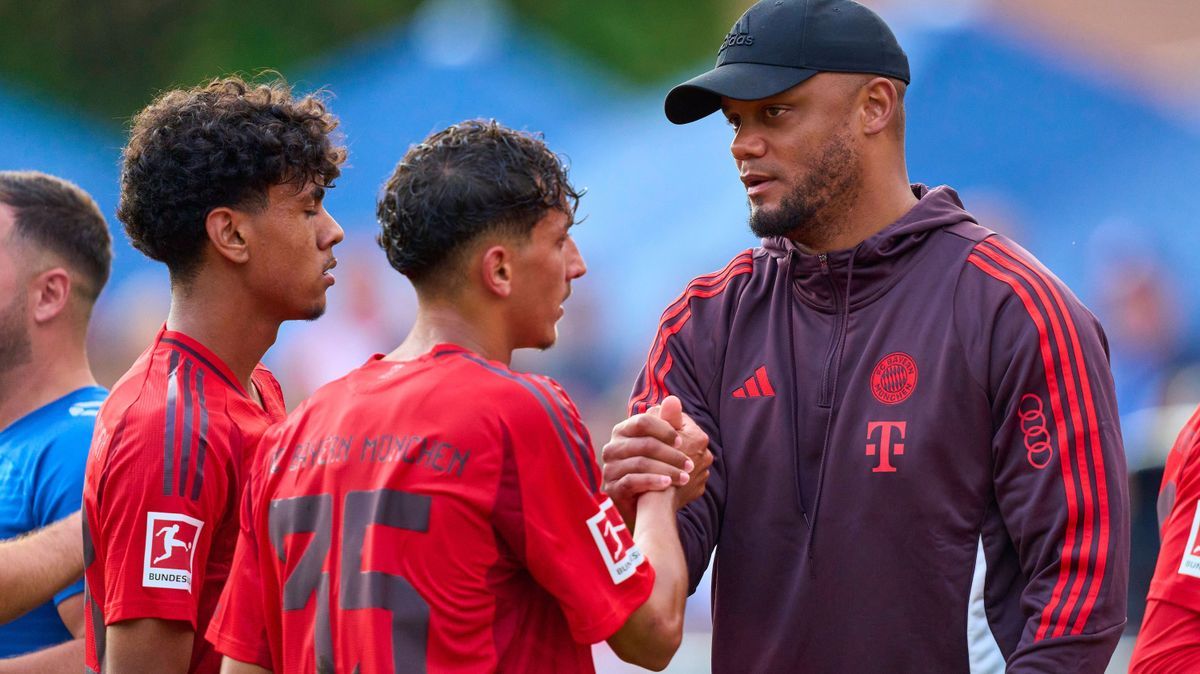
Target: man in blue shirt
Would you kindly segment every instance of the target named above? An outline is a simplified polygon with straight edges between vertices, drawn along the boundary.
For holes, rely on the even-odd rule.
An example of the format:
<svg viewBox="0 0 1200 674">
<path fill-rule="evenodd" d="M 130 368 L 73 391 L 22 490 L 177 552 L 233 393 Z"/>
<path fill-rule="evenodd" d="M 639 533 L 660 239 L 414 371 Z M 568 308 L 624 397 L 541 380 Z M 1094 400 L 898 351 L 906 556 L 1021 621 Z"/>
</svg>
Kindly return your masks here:
<svg viewBox="0 0 1200 674">
<path fill-rule="evenodd" d="M 0 172 L 0 540 L 24 534 L 69 516 L 80 508 L 84 471 L 95 418 L 107 391 L 97 386 L 87 360 L 85 344 L 88 321 L 96 299 L 110 274 L 111 238 L 104 219 L 94 201 L 74 184 L 43 174 L 28 172 Z M 0 671 L 79 672 L 83 661 L 84 596 L 82 582 L 76 582 L 21 618 L 0 627 L 0 657 L 22 656 L 0 661 Z M 58 553 L 49 549 L 34 551 L 34 555 Z"/>
</svg>

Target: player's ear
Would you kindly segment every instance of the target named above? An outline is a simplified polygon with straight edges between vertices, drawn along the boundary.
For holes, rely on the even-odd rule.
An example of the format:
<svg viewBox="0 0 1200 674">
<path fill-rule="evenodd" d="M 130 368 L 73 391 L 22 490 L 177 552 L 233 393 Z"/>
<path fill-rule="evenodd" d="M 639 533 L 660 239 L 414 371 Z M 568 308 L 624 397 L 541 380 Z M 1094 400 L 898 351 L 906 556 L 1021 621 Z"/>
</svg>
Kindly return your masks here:
<svg viewBox="0 0 1200 674">
<path fill-rule="evenodd" d="M 63 267 L 53 267 L 36 275 L 32 281 L 35 301 L 32 311 L 32 317 L 37 324 L 45 323 L 60 315 L 66 307 L 69 300 L 72 285 L 69 273 Z"/>
<path fill-rule="evenodd" d="M 249 259 L 249 248 L 242 232 L 247 225 L 247 217 L 245 213 L 228 207 L 217 207 L 208 213 L 205 219 L 205 227 L 208 238 L 218 254 L 232 262 L 239 264 L 245 264 Z"/>
<path fill-rule="evenodd" d="M 512 293 L 513 251 L 508 247 L 501 244 L 495 244 L 485 248 L 480 256 L 481 264 L 479 271 L 484 288 L 488 292 L 502 298 L 506 298 Z"/>
</svg>

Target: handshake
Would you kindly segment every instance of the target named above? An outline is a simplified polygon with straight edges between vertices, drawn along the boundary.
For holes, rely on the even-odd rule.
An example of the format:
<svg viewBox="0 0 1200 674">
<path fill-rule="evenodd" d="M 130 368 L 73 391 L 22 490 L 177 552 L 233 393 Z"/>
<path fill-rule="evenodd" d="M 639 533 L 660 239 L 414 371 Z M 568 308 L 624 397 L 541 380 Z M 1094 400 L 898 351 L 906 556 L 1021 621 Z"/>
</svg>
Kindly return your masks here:
<svg viewBox="0 0 1200 674">
<path fill-rule="evenodd" d="M 673 489 L 675 508 L 680 508 L 703 495 L 713 457 L 708 447 L 708 436 L 682 409 L 682 404 L 676 396 L 667 396 L 662 402 L 643 413 L 632 416 L 614 427 L 610 440 L 602 450 L 603 474 L 603 489 L 610 497 L 627 523 L 632 527 L 636 518 L 636 501 L 645 492 Z"/>
</svg>

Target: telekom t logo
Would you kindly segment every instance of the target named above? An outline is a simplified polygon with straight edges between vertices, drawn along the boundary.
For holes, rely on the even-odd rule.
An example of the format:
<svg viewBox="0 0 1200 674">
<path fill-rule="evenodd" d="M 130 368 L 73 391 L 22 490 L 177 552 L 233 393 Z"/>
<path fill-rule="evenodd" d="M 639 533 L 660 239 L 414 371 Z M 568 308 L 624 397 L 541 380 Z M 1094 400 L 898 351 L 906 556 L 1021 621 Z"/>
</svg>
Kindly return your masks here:
<svg viewBox="0 0 1200 674">
<path fill-rule="evenodd" d="M 891 464 L 892 455 L 904 455 L 904 446 L 901 441 L 905 438 L 907 422 L 901 421 L 891 421 L 875 422 L 868 422 L 866 456 L 879 456 L 879 463 L 871 471 L 875 473 L 892 473 L 897 471 L 896 467 Z M 898 431 L 898 435 L 893 435 L 893 430 Z"/>
</svg>

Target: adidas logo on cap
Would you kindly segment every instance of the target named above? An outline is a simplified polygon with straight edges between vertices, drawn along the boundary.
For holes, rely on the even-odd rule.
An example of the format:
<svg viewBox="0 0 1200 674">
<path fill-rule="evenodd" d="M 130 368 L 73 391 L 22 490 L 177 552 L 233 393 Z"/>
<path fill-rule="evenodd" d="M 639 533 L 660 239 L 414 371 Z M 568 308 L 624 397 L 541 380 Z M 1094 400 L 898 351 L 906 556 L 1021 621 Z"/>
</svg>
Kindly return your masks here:
<svg viewBox="0 0 1200 674">
<path fill-rule="evenodd" d="M 718 51 L 718 55 L 730 46 L 749 46 L 753 44 L 754 38 L 749 33 L 749 16 L 742 16 L 727 35 Z"/>
</svg>

